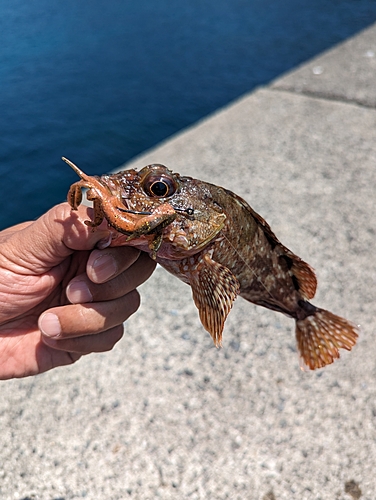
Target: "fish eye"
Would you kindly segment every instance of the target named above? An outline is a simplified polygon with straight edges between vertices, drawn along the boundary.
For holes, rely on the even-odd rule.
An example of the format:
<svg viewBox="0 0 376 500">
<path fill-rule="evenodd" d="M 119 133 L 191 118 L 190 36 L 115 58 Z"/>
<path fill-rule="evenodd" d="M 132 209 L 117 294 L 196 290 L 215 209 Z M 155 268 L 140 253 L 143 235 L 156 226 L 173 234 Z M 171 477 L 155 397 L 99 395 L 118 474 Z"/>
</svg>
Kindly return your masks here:
<svg viewBox="0 0 376 500">
<path fill-rule="evenodd" d="M 149 189 L 155 196 L 162 197 L 166 196 L 169 190 L 169 187 L 166 182 L 161 180 L 162 181 L 157 181 L 152 184 Z"/>
<path fill-rule="evenodd" d="M 145 178 L 143 182 L 143 188 L 147 195 L 154 197 L 167 197 L 171 196 L 175 193 L 177 186 L 175 180 L 171 177 L 164 175 L 158 174 L 160 175 L 151 174 Z"/>
</svg>

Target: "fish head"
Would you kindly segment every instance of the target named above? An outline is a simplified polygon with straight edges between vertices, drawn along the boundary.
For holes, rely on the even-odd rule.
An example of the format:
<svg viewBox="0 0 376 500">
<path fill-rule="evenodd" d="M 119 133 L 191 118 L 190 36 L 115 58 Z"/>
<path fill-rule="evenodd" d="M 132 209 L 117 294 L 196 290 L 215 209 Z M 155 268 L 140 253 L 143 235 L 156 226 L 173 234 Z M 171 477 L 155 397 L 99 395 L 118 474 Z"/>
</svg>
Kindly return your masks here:
<svg viewBox="0 0 376 500">
<path fill-rule="evenodd" d="M 224 226 L 226 217 L 223 209 L 214 199 L 212 191 L 213 186 L 202 181 L 188 177 L 183 177 L 160 164 L 151 164 L 138 171 L 134 169 L 127 170 L 111 175 L 100 176 L 101 183 L 109 187 L 108 192 L 116 196 L 119 218 L 122 212 L 127 212 L 140 219 L 139 226 L 143 227 L 142 218 L 146 217 L 152 229 L 140 233 L 136 231 L 130 235 L 127 231 L 127 236 L 122 238 L 119 234 L 113 238 L 113 246 L 123 244 L 127 241 L 134 240 L 132 244 L 143 249 L 142 242 L 148 241 L 149 245 L 157 233 L 159 240 L 158 253 L 165 258 L 179 258 L 196 253 L 209 244 L 218 234 Z M 119 232 L 119 228 L 109 214 L 104 213 L 108 223 Z M 106 200 L 102 199 L 102 206 L 106 207 Z M 106 197 L 106 191 L 103 196 Z"/>
</svg>

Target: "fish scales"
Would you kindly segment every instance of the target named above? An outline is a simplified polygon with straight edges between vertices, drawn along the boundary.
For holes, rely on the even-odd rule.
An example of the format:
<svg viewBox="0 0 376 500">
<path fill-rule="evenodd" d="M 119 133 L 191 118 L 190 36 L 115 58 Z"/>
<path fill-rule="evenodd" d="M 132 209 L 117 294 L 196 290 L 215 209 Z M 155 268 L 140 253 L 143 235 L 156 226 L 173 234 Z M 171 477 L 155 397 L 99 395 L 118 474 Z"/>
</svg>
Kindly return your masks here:
<svg viewBox="0 0 376 500">
<path fill-rule="evenodd" d="M 283 308 L 287 314 L 294 315 L 297 303 L 300 298 L 293 280 L 293 275 L 285 260 L 280 257 L 286 254 L 283 246 L 277 243 L 277 239 L 268 238 L 265 233 L 264 228 L 254 217 L 251 209 L 244 201 L 239 199 L 235 194 L 227 190 L 219 193 L 219 203 L 226 207 L 227 216 L 225 226 L 221 232 L 224 237 L 220 244 L 215 245 L 213 259 L 226 265 L 237 278 L 240 284 L 240 295 L 250 301 L 264 306 L 265 301 L 269 301 L 270 305 L 275 304 L 283 304 Z"/>
<path fill-rule="evenodd" d="M 87 224 L 95 228 L 106 218 L 111 234 L 111 246 L 132 245 L 147 253 L 168 271 L 189 285 L 204 328 L 210 333 L 216 346 L 221 346 L 225 321 L 238 295 L 253 303 L 285 314 L 295 319 L 297 344 L 303 363 L 310 369 L 321 368 L 340 357 L 339 348 L 351 350 L 358 338 L 358 328 L 350 322 L 309 302 L 315 295 L 317 284 L 316 276 L 311 266 L 284 246 L 275 235 L 266 221 L 249 206 L 246 201 L 227 189 L 189 177 L 182 176 L 159 164 L 148 165 L 139 171 L 131 169 L 111 175 L 88 176 L 69 160 L 64 159 L 82 179 L 71 186 L 67 199 L 74 211 L 81 202 L 81 189 L 88 188 L 87 198 L 93 201 L 94 217 Z"/>
</svg>

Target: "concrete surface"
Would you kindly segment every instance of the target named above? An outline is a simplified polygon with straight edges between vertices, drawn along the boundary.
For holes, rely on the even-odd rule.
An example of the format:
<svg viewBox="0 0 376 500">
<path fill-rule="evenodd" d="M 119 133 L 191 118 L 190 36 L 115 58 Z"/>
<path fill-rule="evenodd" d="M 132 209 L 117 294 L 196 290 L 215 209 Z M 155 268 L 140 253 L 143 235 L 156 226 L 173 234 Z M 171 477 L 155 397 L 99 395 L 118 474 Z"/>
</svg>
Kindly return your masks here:
<svg viewBox="0 0 376 500">
<path fill-rule="evenodd" d="M 285 90 L 308 94 L 334 100 L 349 101 L 373 108 L 376 108 L 376 49 L 375 45 L 376 29 L 374 25 L 353 38 L 340 45 L 313 59 L 308 63 L 278 79 L 271 87 L 275 89 Z"/>
<path fill-rule="evenodd" d="M 278 81 L 243 98 L 132 162 L 132 167 L 160 161 L 176 171 L 223 185 L 243 196 L 269 223 L 281 240 L 317 270 L 319 285 L 315 303 L 361 324 L 361 338 L 352 353 L 345 352 L 337 363 L 317 372 L 301 373 L 295 346 L 293 320 L 238 299 L 225 327 L 223 350 L 215 350 L 208 334 L 202 328 L 188 287 L 158 268 L 150 280 L 141 287 L 142 309 L 127 322 L 125 336 L 111 353 L 89 356 L 75 364 L 31 379 L 2 382 L 0 404 L 1 447 L 0 456 L 0 500 L 146 499 L 369 500 L 376 499 L 376 263 L 374 259 L 376 238 L 376 153 L 375 72 L 369 68 L 362 71 L 359 94 L 356 72 L 345 81 L 341 68 L 374 63 L 372 57 L 359 59 L 355 47 L 376 52 L 376 29 L 371 29 Z M 310 76 L 312 65 L 328 68 L 321 75 Z M 332 100 L 327 93 L 343 88 Z M 304 94 L 294 91 L 305 81 Z M 316 76 L 324 82 L 318 87 Z"/>
</svg>

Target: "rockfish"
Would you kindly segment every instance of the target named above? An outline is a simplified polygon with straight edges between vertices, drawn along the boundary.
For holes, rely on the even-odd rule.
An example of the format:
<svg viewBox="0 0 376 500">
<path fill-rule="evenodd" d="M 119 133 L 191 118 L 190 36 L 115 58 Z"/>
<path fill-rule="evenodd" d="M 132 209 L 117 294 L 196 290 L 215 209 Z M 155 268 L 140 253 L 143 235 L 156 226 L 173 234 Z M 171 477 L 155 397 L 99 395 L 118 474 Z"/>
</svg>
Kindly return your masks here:
<svg viewBox="0 0 376 500">
<path fill-rule="evenodd" d="M 295 320 L 297 345 L 305 365 L 312 369 L 321 368 L 340 357 L 339 348 L 351 350 L 358 337 L 357 327 L 348 321 L 324 309 L 319 308 L 309 302 L 315 295 L 317 282 L 313 268 L 284 246 L 275 235 L 266 221 L 249 206 L 241 197 L 222 187 L 174 173 L 163 165 L 155 164 L 144 167 L 139 171 L 132 169 L 110 175 L 88 176 L 70 161 L 63 158 L 82 179 L 71 186 L 67 199 L 74 211 L 81 202 L 81 188 L 88 188 L 87 197 L 94 205 L 94 219 L 85 223 L 93 227 L 98 226 L 105 217 L 112 232 L 111 246 L 132 245 L 147 253 L 169 272 L 191 286 L 194 301 L 198 309 L 202 324 L 212 337 L 216 347 L 221 346 L 224 323 L 238 295 L 253 303 L 287 315 Z"/>
</svg>

